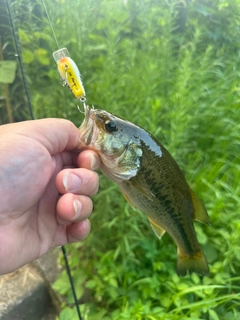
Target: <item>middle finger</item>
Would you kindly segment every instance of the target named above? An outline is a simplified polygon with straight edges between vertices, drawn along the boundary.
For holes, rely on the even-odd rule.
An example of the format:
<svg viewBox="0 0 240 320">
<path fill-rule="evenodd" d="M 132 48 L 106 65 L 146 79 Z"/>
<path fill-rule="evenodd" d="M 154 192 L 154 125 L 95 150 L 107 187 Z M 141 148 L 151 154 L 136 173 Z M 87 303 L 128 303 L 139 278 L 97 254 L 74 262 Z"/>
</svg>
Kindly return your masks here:
<svg viewBox="0 0 240 320">
<path fill-rule="evenodd" d="M 70 169 L 65 169 L 59 172 L 56 178 L 56 187 L 58 191 L 62 194 L 69 193 L 79 194 L 84 195 L 91 196 L 97 193 L 99 185 L 99 179 L 97 173 L 87 169 L 83 168 L 68 168 Z"/>
</svg>

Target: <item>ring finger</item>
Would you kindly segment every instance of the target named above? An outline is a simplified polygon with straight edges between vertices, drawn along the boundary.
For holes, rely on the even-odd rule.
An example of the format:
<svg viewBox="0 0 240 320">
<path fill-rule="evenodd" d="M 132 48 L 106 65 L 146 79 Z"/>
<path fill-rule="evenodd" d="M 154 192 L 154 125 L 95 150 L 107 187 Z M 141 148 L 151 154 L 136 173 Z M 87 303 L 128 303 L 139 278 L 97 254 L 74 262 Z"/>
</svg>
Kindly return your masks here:
<svg viewBox="0 0 240 320">
<path fill-rule="evenodd" d="M 76 195 L 69 193 L 67 193 L 60 198 L 57 204 L 57 217 L 58 223 L 63 224 L 65 224 L 70 222 L 74 222 L 86 220 L 90 215 L 92 211 L 93 207 L 93 205 L 92 200 L 88 197 L 84 195 Z"/>
</svg>

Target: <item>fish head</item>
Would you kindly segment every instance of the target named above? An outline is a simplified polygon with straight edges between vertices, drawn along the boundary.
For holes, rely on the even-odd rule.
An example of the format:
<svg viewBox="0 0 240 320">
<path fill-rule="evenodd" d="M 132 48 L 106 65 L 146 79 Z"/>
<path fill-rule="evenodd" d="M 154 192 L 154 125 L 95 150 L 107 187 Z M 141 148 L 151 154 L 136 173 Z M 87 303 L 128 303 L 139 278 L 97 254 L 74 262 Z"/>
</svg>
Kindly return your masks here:
<svg viewBox="0 0 240 320">
<path fill-rule="evenodd" d="M 86 106 L 85 111 L 85 118 L 80 128 L 80 136 L 78 148 L 81 149 L 88 149 L 96 151 L 100 156 L 102 163 L 101 169 L 106 176 L 112 180 L 118 183 L 124 180 L 128 180 L 132 177 L 136 175 L 141 163 L 142 152 L 140 143 L 139 134 L 136 133 L 140 128 L 131 123 L 103 110 L 97 110 Z"/>
</svg>

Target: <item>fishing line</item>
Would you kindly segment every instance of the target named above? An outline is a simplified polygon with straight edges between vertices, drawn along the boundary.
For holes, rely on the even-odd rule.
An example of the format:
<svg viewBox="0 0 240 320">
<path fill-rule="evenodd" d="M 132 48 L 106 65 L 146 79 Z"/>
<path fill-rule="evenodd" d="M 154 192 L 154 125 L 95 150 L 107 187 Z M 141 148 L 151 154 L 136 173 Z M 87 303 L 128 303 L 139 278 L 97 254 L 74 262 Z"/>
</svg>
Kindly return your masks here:
<svg viewBox="0 0 240 320">
<path fill-rule="evenodd" d="M 34 120 L 33 108 L 31 102 L 30 96 L 27 83 L 23 64 L 20 47 L 15 27 L 11 9 L 8 0 L 6 0 L 7 9 L 8 9 L 9 18 L 13 34 L 15 44 L 18 58 L 21 72 L 22 76 L 24 89 L 26 94 L 27 101 L 31 119 Z M 71 285 L 71 289 L 73 294 L 75 304 L 79 320 L 83 320 L 80 310 L 78 302 L 74 284 L 70 269 L 65 247 L 61 245 L 61 249 L 63 254 L 69 280 Z M 57 46 L 59 49 L 59 45 L 48 13 L 47 9 L 45 5 L 44 0 L 42 0 L 43 5 L 54 36 Z"/>
<path fill-rule="evenodd" d="M 55 40 L 57 45 L 58 50 L 59 48 L 59 44 L 54 30 L 50 17 L 48 13 L 48 11 L 45 4 L 44 0 L 42 0 L 42 3 L 46 13 L 51 29 Z"/>
</svg>

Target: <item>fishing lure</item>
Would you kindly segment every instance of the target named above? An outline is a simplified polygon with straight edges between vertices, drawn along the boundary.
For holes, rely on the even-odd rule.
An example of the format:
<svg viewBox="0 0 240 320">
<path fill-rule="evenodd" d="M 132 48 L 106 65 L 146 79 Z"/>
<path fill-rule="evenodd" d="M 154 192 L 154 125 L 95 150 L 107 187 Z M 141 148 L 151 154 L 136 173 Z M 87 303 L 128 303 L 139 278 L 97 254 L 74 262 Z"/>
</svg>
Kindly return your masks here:
<svg viewBox="0 0 240 320">
<path fill-rule="evenodd" d="M 84 103 L 86 100 L 86 96 L 84 87 L 82 82 L 81 75 L 78 68 L 76 64 L 70 57 L 67 49 L 65 48 L 61 48 L 53 53 L 53 57 L 58 65 L 58 69 L 63 85 L 69 88 L 75 96 L 79 100 Z"/>
</svg>

